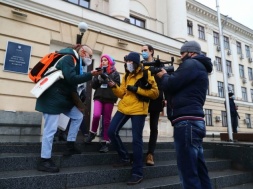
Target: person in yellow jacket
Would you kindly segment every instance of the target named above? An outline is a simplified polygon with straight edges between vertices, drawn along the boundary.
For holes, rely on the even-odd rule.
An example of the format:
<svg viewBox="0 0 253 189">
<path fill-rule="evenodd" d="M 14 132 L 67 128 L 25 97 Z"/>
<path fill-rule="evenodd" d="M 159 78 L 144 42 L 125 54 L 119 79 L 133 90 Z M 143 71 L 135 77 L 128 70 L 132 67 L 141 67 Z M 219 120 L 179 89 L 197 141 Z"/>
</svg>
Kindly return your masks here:
<svg viewBox="0 0 253 189">
<path fill-rule="evenodd" d="M 130 52 L 125 58 L 125 68 L 126 72 L 123 77 L 121 85 L 119 86 L 112 81 L 109 81 L 108 84 L 112 89 L 114 93 L 117 97 L 121 99 L 118 104 L 118 109 L 111 121 L 111 123 L 108 131 L 108 135 L 110 139 L 113 146 L 114 146 L 120 157 L 120 162 L 114 165 L 118 167 L 132 165 L 132 175 L 127 184 L 130 185 L 137 184 L 141 182 L 143 178 L 143 143 L 142 134 L 145 122 L 145 119 L 148 113 L 149 99 L 156 99 L 159 94 L 158 88 L 154 78 L 151 74 L 149 70 L 144 70 L 143 66 L 140 62 L 140 55 L 136 52 Z M 129 119 L 131 119 L 132 127 L 132 147 L 133 151 L 132 164 L 128 152 L 121 140 L 119 132 L 124 125 Z"/>
</svg>

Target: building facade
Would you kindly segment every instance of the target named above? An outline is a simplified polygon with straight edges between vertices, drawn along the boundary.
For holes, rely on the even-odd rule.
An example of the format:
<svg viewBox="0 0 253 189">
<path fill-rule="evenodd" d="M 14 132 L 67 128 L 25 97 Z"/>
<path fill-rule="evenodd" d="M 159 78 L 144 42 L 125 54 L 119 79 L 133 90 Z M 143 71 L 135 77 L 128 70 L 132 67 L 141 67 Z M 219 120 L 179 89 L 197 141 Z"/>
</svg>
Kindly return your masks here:
<svg viewBox="0 0 253 189">
<path fill-rule="evenodd" d="M 31 55 L 28 64 L 29 70 L 46 54 L 72 45 L 76 43 L 77 34 L 79 34 L 78 23 L 83 22 L 87 23 L 89 27 L 82 39 L 82 43 L 90 46 L 94 51 L 94 64 L 87 69 L 98 67 L 101 54 L 109 54 L 115 57 L 117 70 L 122 74 L 124 73 L 123 57 L 131 51 L 141 52 L 141 45 L 150 44 L 155 48 L 155 56 L 159 55 L 160 60 L 169 61 L 173 56 L 175 69 L 179 62 L 179 50 L 185 40 L 197 40 L 201 45 L 203 52 L 213 60 L 214 70 L 209 76 L 210 85 L 207 94 L 207 100 L 205 106 L 207 132 L 226 132 L 226 114 L 224 104 L 224 86 L 221 62 L 221 54 L 219 48 L 219 31 L 216 11 L 209 8 L 193 0 L 161 0 L 157 1 L 149 0 L 46 0 L 0 0 L 0 64 L 2 68 L 0 72 L 0 114 L 5 115 L 8 111 L 13 115 L 7 118 L 11 119 L 21 112 L 25 112 L 31 115 L 36 114 L 34 109 L 36 99 L 31 95 L 30 91 L 34 85 L 29 79 L 27 73 L 19 73 L 6 70 L 7 54 L 7 45 L 11 42 L 31 47 Z M 236 103 L 239 107 L 239 113 L 241 118 L 239 122 L 239 132 L 251 132 L 253 103 L 252 49 L 253 31 L 228 17 L 222 15 L 222 19 L 224 38 L 224 43 L 226 51 L 226 61 L 228 72 L 228 82 L 230 90 L 234 91 L 236 98 Z M 166 117 L 166 109 L 163 111 L 159 125 L 159 136 L 172 136 L 172 128 Z M 93 106 L 92 101 L 92 90 L 89 89 L 89 103 L 87 116 L 89 123 Z M 144 131 L 144 135 L 149 135 L 148 118 Z M 0 133 L 4 133 L 1 129 L 4 121 L 0 121 Z M 87 89 L 91 88 L 88 82 Z M 116 104 L 114 110 L 118 109 Z"/>
</svg>

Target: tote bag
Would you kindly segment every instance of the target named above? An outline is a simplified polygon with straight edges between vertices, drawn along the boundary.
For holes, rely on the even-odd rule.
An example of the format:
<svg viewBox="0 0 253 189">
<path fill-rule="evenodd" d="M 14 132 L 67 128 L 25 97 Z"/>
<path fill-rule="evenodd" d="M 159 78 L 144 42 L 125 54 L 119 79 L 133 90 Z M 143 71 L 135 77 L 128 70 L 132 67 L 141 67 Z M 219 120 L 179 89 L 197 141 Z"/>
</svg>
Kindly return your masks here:
<svg viewBox="0 0 253 189">
<path fill-rule="evenodd" d="M 40 80 L 39 81 L 33 88 L 30 92 L 37 98 L 45 91 L 54 83 L 60 79 L 64 79 L 64 77 L 61 70 L 58 70 L 54 72 L 49 75 L 48 75 Z"/>
</svg>

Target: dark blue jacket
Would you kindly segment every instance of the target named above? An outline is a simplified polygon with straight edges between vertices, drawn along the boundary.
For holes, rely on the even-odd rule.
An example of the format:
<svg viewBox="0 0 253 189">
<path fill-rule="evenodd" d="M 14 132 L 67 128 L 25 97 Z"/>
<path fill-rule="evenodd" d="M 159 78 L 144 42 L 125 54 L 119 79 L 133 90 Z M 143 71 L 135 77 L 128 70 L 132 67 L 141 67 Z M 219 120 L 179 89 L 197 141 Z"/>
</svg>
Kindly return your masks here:
<svg viewBox="0 0 253 189">
<path fill-rule="evenodd" d="M 204 105 L 206 98 L 206 94 L 208 87 L 209 82 L 208 79 L 208 73 L 212 73 L 212 66 L 211 59 L 203 55 L 198 55 L 194 57 L 186 60 L 180 64 L 177 70 L 170 75 L 164 74 L 162 78 L 162 85 L 167 102 L 167 115 L 169 120 L 172 121 L 178 117 L 187 116 L 191 116 L 204 117 L 203 105 Z"/>
</svg>

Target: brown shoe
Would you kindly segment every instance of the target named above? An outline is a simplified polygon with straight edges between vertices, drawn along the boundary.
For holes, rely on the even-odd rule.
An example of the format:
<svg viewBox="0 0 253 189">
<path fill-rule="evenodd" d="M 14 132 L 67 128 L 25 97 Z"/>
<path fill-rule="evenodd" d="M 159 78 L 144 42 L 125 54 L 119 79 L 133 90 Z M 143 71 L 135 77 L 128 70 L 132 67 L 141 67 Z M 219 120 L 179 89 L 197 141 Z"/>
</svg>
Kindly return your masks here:
<svg viewBox="0 0 253 189">
<path fill-rule="evenodd" d="M 146 165 L 149 166 L 153 166 L 154 165 L 154 161 L 153 156 L 152 154 L 148 154 L 146 158 Z"/>
</svg>

